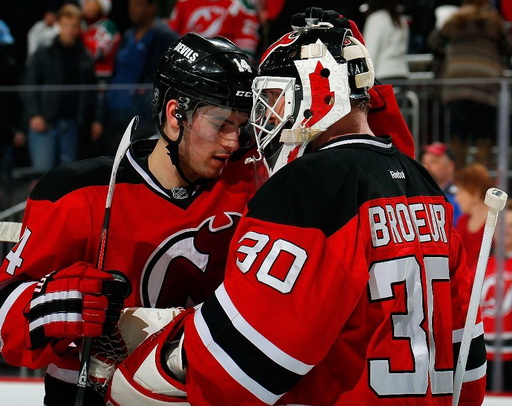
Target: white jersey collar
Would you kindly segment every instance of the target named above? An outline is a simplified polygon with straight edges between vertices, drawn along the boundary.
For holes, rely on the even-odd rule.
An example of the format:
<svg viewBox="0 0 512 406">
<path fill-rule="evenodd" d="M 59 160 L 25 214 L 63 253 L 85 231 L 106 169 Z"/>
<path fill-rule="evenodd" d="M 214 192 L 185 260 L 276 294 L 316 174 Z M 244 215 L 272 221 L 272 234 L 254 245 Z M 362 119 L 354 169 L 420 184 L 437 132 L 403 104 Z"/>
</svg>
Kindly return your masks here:
<svg viewBox="0 0 512 406">
<path fill-rule="evenodd" d="M 388 150 L 394 147 L 390 137 L 377 137 L 364 134 L 361 135 L 357 135 L 343 136 L 337 139 L 331 141 L 319 148 L 319 150 L 324 150 L 336 147 L 347 145 L 367 145 Z"/>
</svg>

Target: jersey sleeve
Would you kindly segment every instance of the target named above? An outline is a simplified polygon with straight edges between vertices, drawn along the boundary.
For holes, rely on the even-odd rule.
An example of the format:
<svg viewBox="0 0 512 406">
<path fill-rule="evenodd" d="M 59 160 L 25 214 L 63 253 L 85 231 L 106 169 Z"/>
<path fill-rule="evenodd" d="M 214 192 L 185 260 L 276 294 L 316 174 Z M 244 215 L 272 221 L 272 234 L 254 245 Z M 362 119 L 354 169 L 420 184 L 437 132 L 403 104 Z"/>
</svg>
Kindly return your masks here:
<svg viewBox="0 0 512 406">
<path fill-rule="evenodd" d="M 201 396 L 213 396 L 227 401 L 234 393 L 237 402 L 260 402 L 272 404 L 325 357 L 351 311 L 351 303 L 356 303 L 367 282 L 366 276 L 357 276 L 348 283 L 338 269 L 345 264 L 324 260 L 335 247 L 319 230 L 306 230 L 246 218 L 240 225 L 231 247 L 234 254 L 229 258 L 226 279 L 211 300 L 207 301 L 195 315 L 194 322 L 184 334 L 197 345 L 184 346 L 191 366 L 198 365 L 199 360 L 203 360 L 201 370 L 190 369 L 190 378 L 203 388 Z M 223 377 L 215 382 L 222 388 L 222 396 L 203 382 L 212 376 Z M 328 304 L 339 298 L 344 298 L 348 305 L 341 310 Z"/>
<path fill-rule="evenodd" d="M 284 195 L 277 190 L 267 188 L 268 183 L 261 188 L 267 191 L 250 203 L 248 214 L 241 220 L 231 244 L 224 283 L 218 288 L 213 298 L 206 301 L 185 326 L 185 349 L 189 363 L 187 375 L 187 388 L 190 402 L 207 403 L 214 399 L 220 403 L 273 404 L 326 356 L 366 287 L 368 276 L 363 253 L 358 251 L 362 246 L 355 244 L 358 220 L 357 215 L 344 226 L 343 233 L 328 234 L 312 224 L 298 226 L 289 218 L 278 222 L 265 219 L 253 210 L 256 205 L 266 212 L 287 212 L 293 208 L 295 214 L 302 213 L 309 218 L 307 204 L 302 205 L 294 193 Z M 348 255 L 337 255 L 341 245 Z M 347 305 L 332 306 L 341 300 Z M 352 235 L 351 239 L 345 240 L 348 235 Z"/>
<path fill-rule="evenodd" d="M 227 32 L 226 33 L 233 29 L 233 32 L 229 35 L 231 40 L 254 60 L 255 62 L 257 49 L 260 37 L 259 34 L 259 28 L 260 24 L 257 12 L 250 2 L 240 2 L 235 12 L 229 11 L 229 19 L 224 23 L 227 27 L 222 30 Z"/>
<path fill-rule="evenodd" d="M 184 35 L 186 21 L 188 21 L 187 8 L 187 0 L 177 0 L 172 10 L 170 17 L 168 21 L 168 27 L 179 35 Z"/>
<path fill-rule="evenodd" d="M 34 368 L 40 368 L 45 366 L 59 358 L 58 352 L 61 344 L 64 348 L 70 343 L 61 343 L 56 348 L 53 344 L 38 350 L 31 350 L 25 336 L 27 332 L 27 320 L 24 315 L 25 308 L 30 301 L 37 281 L 49 273 L 63 268 L 85 258 L 94 264 L 94 258 L 86 258 L 85 252 L 90 242 L 88 238 L 97 221 L 92 213 L 94 202 L 83 201 L 80 192 L 76 191 L 55 200 L 39 197 L 40 186 L 35 192 L 27 201 L 20 240 L 7 255 L 0 268 L 0 342 L 2 355 L 9 364 Z M 100 228 L 98 228 L 97 235 L 99 236 Z"/>
</svg>

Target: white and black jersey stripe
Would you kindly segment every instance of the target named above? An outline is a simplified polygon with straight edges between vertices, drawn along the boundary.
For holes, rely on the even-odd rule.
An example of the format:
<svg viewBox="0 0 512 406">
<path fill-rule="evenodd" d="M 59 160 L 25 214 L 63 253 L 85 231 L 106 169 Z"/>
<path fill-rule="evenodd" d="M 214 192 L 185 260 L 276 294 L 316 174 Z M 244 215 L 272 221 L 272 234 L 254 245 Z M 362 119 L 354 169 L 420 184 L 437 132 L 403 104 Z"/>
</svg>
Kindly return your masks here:
<svg viewBox="0 0 512 406">
<path fill-rule="evenodd" d="M 205 345 L 213 356 L 232 377 L 260 400 L 269 404 L 273 404 L 297 382 L 300 378 L 311 370 L 314 366 L 306 364 L 284 352 L 267 339 L 251 326 L 236 309 L 223 285 L 217 289 L 214 297 L 205 303 L 195 315 L 194 322 L 199 335 Z"/>
</svg>

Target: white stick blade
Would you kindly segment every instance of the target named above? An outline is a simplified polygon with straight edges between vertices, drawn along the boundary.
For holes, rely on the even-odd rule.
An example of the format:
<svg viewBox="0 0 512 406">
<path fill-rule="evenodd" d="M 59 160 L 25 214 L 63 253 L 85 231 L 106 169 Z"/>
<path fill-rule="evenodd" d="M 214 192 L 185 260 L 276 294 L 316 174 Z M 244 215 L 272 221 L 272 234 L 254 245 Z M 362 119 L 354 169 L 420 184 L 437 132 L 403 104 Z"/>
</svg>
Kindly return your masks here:
<svg viewBox="0 0 512 406">
<path fill-rule="evenodd" d="M 18 222 L 10 222 L 4 221 L 6 222 L 0 222 L 0 241 L 9 242 L 18 242 L 20 238 L 20 231 L 21 233 L 22 224 Z"/>
</svg>

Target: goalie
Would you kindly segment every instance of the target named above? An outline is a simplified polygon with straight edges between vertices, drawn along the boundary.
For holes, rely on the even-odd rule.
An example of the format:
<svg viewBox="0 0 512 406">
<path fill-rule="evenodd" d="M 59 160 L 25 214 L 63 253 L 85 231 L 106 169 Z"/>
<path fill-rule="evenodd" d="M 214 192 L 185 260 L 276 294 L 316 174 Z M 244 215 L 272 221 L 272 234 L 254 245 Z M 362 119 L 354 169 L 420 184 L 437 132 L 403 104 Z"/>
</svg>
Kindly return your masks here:
<svg viewBox="0 0 512 406">
<path fill-rule="evenodd" d="M 107 397 L 112 404 L 125 406 L 174 404 L 176 391 L 186 391 L 190 405 L 331 405 L 376 404 L 452 405 L 454 367 L 469 301 L 471 279 L 461 242 L 452 225 L 452 207 L 428 172 L 410 157 L 400 152 L 386 133 L 375 134 L 368 122 L 370 91 L 374 83 L 372 62 L 348 21 L 335 13 L 313 8 L 293 18 L 294 30 L 272 45 L 263 56 L 254 85 L 255 104 L 251 115 L 260 149 L 273 175 L 255 194 L 239 224 L 231 244 L 224 283 L 196 310 L 190 308 L 143 342 L 115 371 Z M 464 405 L 481 405 L 485 388 L 485 353 L 481 322 L 475 329 L 461 400 Z"/>
</svg>

